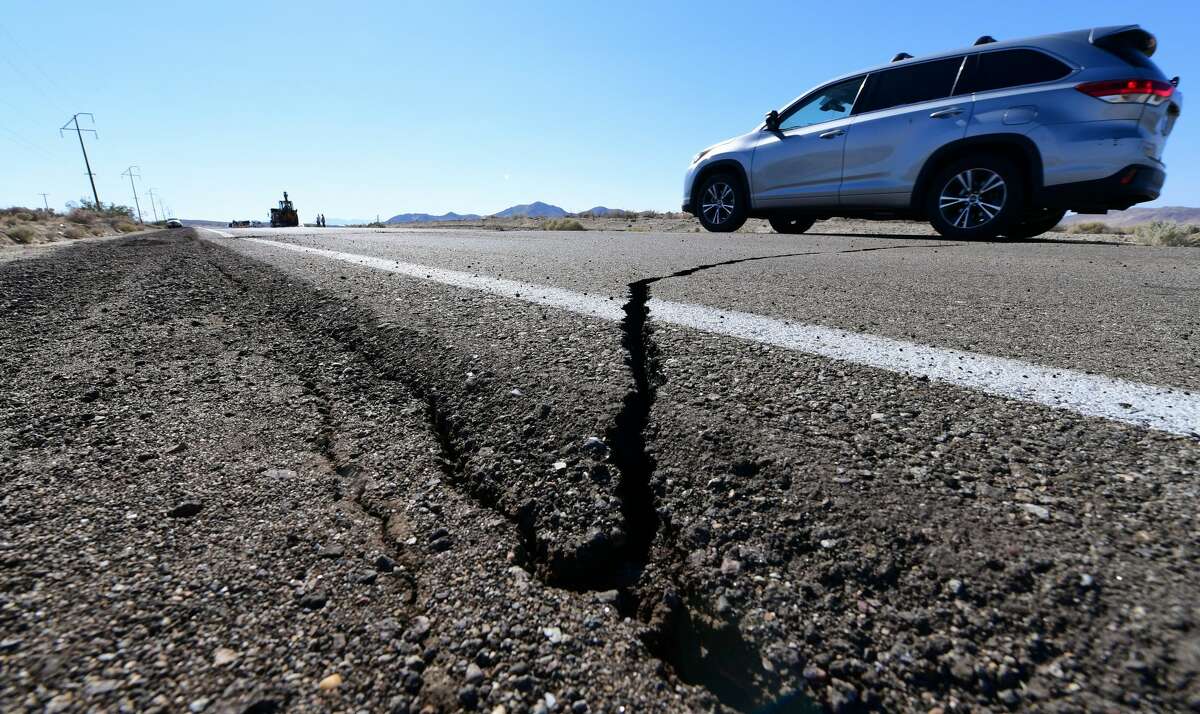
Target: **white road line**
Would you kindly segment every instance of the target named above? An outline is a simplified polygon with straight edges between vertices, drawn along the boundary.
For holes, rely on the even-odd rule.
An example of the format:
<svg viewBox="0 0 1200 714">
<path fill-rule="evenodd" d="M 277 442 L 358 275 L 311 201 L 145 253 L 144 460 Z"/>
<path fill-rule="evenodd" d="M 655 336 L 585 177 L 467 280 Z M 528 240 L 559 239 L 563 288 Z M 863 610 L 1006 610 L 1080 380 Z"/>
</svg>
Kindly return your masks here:
<svg viewBox="0 0 1200 714">
<path fill-rule="evenodd" d="M 1200 436 L 1200 394 L 1066 369 L 1047 367 L 1018 360 L 931 346 L 884 337 L 860 334 L 823 326 L 790 323 L 778 319 L 698 305 L 650 299 L 650 320 L 747 340 L 964 387 L 990 394 L 1183 435 Z M 250 242 L 313 255 L 471 290 L 476 290 L 609 320 L 624 318 L 621 302 L 567 290 L 367 256 L 248 237 Z"/>
<path fill-rule="evenodd" d="M 213 229 L 204 227 L 201 227 L 197 229 L 214 233 L 224 238 L 235 238 L 234 234 L 223 231 Z"/>
</svg>

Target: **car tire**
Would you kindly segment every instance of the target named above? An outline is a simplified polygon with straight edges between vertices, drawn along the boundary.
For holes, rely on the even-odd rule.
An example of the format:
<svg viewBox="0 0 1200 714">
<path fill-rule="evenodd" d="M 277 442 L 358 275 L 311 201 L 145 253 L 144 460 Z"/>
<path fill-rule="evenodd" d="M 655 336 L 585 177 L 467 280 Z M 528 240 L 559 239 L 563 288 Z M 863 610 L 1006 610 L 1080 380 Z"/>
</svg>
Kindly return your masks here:
<svg viewBox="0 0 1200 714">
<path fill-rule="evenodd" d="M 1050 231 L 1058 225 L 1066 214 L 1066 210 L 1050 209 L 1040 209 L 1032 214 L 1028 214 L 1024 219 L 1007 230 L 1004 235 L 1011 240 L 1024 240 L 1036 237 Z"/>
<path fill-rule="evenodd" d="M 717 173 L 706 178 L 699 185 L 699 189 L 696 195 L 696 214 L 702 226 L 709 232 L 734 232 L 744 224 L 748 216 L 749 198 L 741 181 L 731 174 Z"/>
<path fill-rule="evenodd" d="M 952 161 L 935 172 L 925 192 L 924 208 L 931 224 L 938 233 L 947 238 L 958 240 L 991 240 L 1011 229 L 1024 215 L 1024 177 L 1015 164 L 1002 156 L 991 154 L 980 154 Z"/>
<path fill-rule="evenodd" d="M 807 216 L 773 216 L 768 219 L 771 226 L 777 233 L 784 234 L 802 234 L 811 228 L 817 220 L 813 217 Z"/>
</svg>

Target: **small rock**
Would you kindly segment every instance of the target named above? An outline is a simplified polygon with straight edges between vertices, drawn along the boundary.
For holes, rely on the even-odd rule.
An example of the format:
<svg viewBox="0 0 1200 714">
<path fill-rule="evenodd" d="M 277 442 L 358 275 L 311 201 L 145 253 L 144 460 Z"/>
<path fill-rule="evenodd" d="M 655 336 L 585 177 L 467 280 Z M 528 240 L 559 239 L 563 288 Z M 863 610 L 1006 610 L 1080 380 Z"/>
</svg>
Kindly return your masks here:
<svg viewBox="0 0 1200 714">
<path fill-rule="evenodd" d="M 823 669 L 813 666 L 811 666 L 804 669 L 803 674 L 804 678 L 810 682 L 821 682 L 825 680 L 828 674 Z"/>
<path fill-rule="evenodd" d="M 543 628 L 543 633 L 551 643 L 556 644 L 560 643 L 563 639 L 563 635 L 560 628 L 552 626 Z"/>
<path fill-rule="evenodd" d="M 1041 520 L 1048 520 L 1050 517 L 1050 511 L 1046 508 L 1037 504 L 1027 503 L 1020 504 L 1021 509 Z"/>
<path fill-rule="evenodd" d="M 17 638 L 7 638 L 0 642 L 0 652 L 11 652 L 16 650 L 19 646 L 22 640 Z"/>
<path fill-rule="evenodd" d="M 321 680 L 318 684 L 318 689 L 325 691 L 329 691 L 338 688 L 343 683 L 343 679 L 339 673 L 333 673 Z"/>
<path fill-rule="evenodd" d="M 416 616 L 413 620 L 404 637 L 408 642 L 417 642 L 423 640 L 431 628 L 431 622 L 429 618 L 424 616 Z"/>
<path fill-rule="evenodd" d="M 299 603 L 302 608 L 312 610 L 322 609 L 326 605 L 328 598 L 327 593 L 322 590 L 314 590 L 301 596 Z"/>
<path fill-rule="evenodd" d="M 822 539 L 818 544 L 824 549 L 831 549 L 836 546 L 838 541 L 835 539 Z"/>
<path fill-rule="evenodd" d="M 378 573 L 373 570 L 365 570 L 358 573 L 355 577 L 355 581 L 360 584 L 368 585 L 373 584 L 377 581 Z"/>
<path fill-rule="evenodd" d="M 551 693 L 548 692 L 544 694 L 543 700 L 548 710 L 554 710 L 557 704 L 557 698 Z"/>
<path fill-rule="evenodd" d="M 234 661 L 240 657 L 239 653 L 229 648 L 222 647 L 217 649 L 214 653 L 213 662 L 215 666 L 222 666 Z"/>
<path fill-rule="evenodd" d="M 92 696 L 110 693 L 118 688 L 120 684 L 118 681 L 102 679 L 103 680 L 94 680 L 88 683 L 85 688 L 85 693 Z"/>
<path fill-rule="evenodd" d="M 478 684 L 484 680 L 484 674 L 481 668 L 476 663 L 469 663 L 466 670 L 465 681 L 469 684 Z"/>
<path fill-rule="evenodd" d="M 189 711 L 195 713 L 203 712 L 209 706 L 209 699 L 205 698 L 200 698 L 191 702 L 188 706 Z"/>
<path fill-rule="evenodd" d="M 461 688 L 458 693 L 458 700 L 466 709 L 474 709 L 478 703 L 478 691 L 473 685 L 468 685 Z"/>
<path fill-rule="evenodd" d="M 181 442 L 173 445 L 167 448 L 163 453 L 167 455 L 170 455 L 182 452 L 186 449 L 186 444 Z"/>
<path fill-rule="evenodd" d="M 1092 587 L 1094 583 L 1094 577 L 1088 574 L 1082 574 L 1080 577 L 1079 586 L 1084 589 L 1087 589 Z"/>
<path fill-rule="evenodd" d="M 964 593 L 964 585 L 960 579 L 952 579 L 947 582 L 946 590 L 953 596 L 958 597 Z"/>
<path fill-rule="evenodd" d="M 741 562 L 730 558 L 724 558 L 720 567 L 720 571 L 723 575 L 730 576 L 736 576 L 740 571 L 742 566 Z"/>
<path fill-rule="evenodd" d="M 567 466 L 566 462 L 562 461 L 557 461 L 553 463 L 553 469 L 557 472 L 565 470 Z"/>
<path fill-rule="evenodd" d="M 378 571 L 390 573 L 394 570 L 395 564 L 391 558 L 385 555 L 381 555 L 376 558 L 375 564 Z"/>
<path fill-rule="evenodd" d="M 615 589 L 603 591 L 596 593 L 596 599 L 600 602 L 610 604 L 617 602 L 619 595 L 619 591 Z"/>
<path fill-rule="evenodd" d="M 203 508 L 202 504 L 195 502 L 183 502 L 168 512 L 168 516 L 172 518 L 190 518 L 196 516 Z"/>
<path fill-rule="evenodd" d="M 330 559 L 337 559 L 343 557 L 345 554 L 345 547 L 339 544 L 333 544 L 324 547 L 318 552 L 318 557 Z"/>
</svg>

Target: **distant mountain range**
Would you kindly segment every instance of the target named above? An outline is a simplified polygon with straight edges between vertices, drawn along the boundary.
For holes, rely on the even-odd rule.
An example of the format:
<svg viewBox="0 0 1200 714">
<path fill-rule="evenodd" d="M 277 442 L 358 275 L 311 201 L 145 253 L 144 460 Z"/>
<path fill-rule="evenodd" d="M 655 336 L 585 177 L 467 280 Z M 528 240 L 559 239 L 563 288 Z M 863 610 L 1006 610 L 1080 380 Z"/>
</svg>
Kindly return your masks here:
<svg viewBox="0 0 1200 714">
<path fill-rule="evenodd" d="M 577 213 L 571 213 L 558 206 L 539 201 L 512 206 L 489 216 L 498 218 L 527 217 L 560 218 L 574 215 L 589 214 L 595 216 L 622 216 L 631 212 L 628 211 L 599 206 Z M 481 220 L 484 216 L 476 214 L 461 214 L 451 212 L 441 215 L 436 215 L 425 213 L 407 213 L 394 216 L 387 220 L 387 224 L 402 224 Z M 334 219 L 329 219 L 330 225 L 334 224 Z"/>
<path fill-rule="evenodd" d="M 565 217 L 569 214 L 560 207 L 538 201 L 528 204 L 523 204 L 514 206 L 494 214 L 494 217 L 542 217 L 561 218 Z"/>
<path fill-rule="evenodd" d="M 1127 227 L 1155 221 L 1172 221 L 1180 223 L 1200 224 L 1200 208 L 1176 206 L 1164 206 L 1162 207 L 1136 207 L 1120 211 L 1111 211 L 1104 215 L 1090 215 L 1086 214 L 1070 215 L 1063 220 L 1064 224 L 1099 221 L 1114 227 Z"/>
<path fill-rule="evenodd" d="M 482 216 L 475 214 L 459 214 L 451 212 L 441 215 L 433 215 L 425 213 L 412 213 L 400 214 L 390 218 L 385 222 L 392 224 L 421 223 L 470 220 L 479 220 Z"/>
</svg>

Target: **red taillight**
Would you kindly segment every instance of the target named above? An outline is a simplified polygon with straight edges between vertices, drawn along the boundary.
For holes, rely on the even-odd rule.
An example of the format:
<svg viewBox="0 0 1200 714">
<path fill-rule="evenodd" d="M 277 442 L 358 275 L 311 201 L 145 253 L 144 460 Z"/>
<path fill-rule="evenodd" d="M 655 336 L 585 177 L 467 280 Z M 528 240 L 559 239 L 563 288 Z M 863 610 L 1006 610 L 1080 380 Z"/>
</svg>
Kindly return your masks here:
<svg viewBox="0 0 1200 714">
<path fill-rule="evenodd" d="M 1075 88 L 1090 96 L 1112 103 L 1145 103 L 1157 105 L 1166 101 L 1174 92 L 1174 86 L 1168 82 L 1156 80 L 1138 79 L 1115 80 L 1085 83 L 1079 85 Z"/>
</svg>

